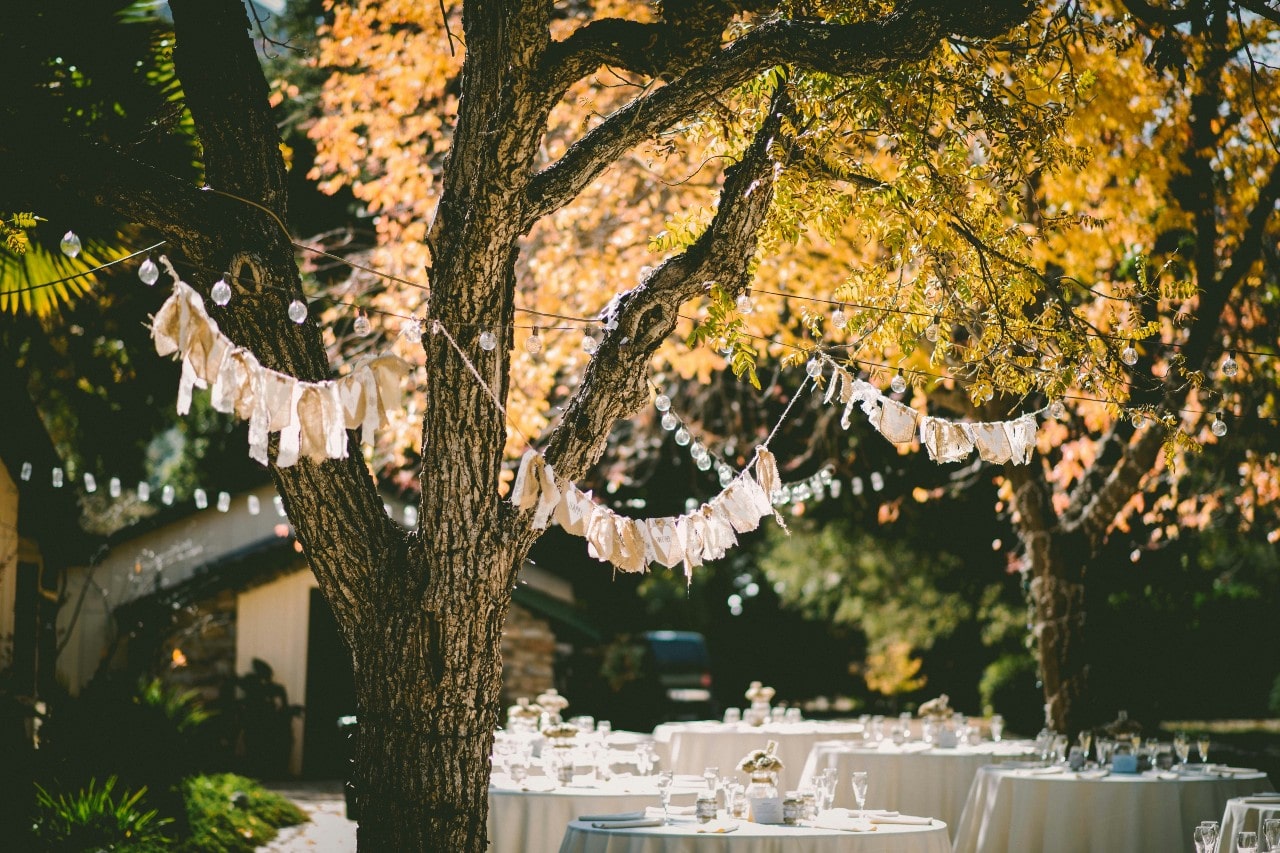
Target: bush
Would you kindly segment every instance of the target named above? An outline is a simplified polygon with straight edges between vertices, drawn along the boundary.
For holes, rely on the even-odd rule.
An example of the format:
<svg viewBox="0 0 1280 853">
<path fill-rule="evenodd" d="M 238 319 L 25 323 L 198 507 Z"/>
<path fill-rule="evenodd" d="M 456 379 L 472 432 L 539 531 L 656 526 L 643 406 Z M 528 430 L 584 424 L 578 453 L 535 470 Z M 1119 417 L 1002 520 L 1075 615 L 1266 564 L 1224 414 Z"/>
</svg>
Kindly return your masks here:
<svg viewBox="0 0 1280 853">
<path fill-rule="evenodd" d="M 249 853 L 274 838 L 279 828 L 306 822 L 309 817 L 290 801 L 261 787 L 258 783 L 245 777 L 227 773 L 194 777 L 184 780 L 182 787 L 191 835 L 173 848 L 184 853 Z"/>
<path fill-rule="evenodd" d="M 983 705 L 1005 717 L 1007 729 L 1013 732 L 1027 734 L 1037 732 L 1042 725 L 1044 717 L 1044 704 L 1043 693 L 1037 685 L 1037 663 L 1026 653 L 1002 656 L 986 667 L 979 685 L 979 692 Z"/>
<path fill-rule="evenodd" d="M 142 788 L 132 793 L 124 791 L 118 801 L 112 795 L 117 779 L 113 775 L 98 789 L 94 780 L 75 794 L 54 796 L 37 784 L 37 810 L 33 826 L 33 839 L 39 851 L 78 853 L 85 851 L 128 851 L 132 853 L 162 853 L 171 847 L 170 840 L 160 829 L 172 821 L 160 818 L 155 810 L 143 810 L 141 803 L 146 789 Z"/>
</svg>

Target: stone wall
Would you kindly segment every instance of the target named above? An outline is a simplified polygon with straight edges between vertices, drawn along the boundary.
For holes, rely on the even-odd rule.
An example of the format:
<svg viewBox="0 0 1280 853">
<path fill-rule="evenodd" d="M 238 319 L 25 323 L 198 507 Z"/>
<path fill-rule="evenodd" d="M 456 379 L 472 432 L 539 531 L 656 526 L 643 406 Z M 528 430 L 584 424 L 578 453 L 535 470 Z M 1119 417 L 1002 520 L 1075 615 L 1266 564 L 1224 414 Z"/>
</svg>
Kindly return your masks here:
<svg viewBox="0 0 1280 853">
<path fill-rule="evenodd" d="M 522 606 L 512 603 L 502 637 L 503 683 L 502 708 L 515 703 L 518 697 L 534 697 L 554 685 L 554 666 L 556 639 L 549 623 L 535 616 Z"/>
</svg>

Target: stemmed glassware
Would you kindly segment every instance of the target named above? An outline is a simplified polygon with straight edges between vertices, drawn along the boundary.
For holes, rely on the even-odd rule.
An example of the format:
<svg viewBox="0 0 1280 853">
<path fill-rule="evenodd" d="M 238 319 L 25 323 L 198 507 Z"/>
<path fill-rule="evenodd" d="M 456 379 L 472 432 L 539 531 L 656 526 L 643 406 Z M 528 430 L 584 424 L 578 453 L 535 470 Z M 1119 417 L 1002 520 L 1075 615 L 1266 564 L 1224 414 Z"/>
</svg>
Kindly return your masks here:
<svg viewBox="0 0 1280 853">
<path fill-rule="evenodd" d="M 1200 763 L 1207 763 L 1210 746 L 1210 738 L 1206 735 L 1200 735 L 1197 740 L 1197 747 Z"/>
<path fill-rule="evenodd" d="M 1235 839 L 1237 853 L 1257 853 L 1258 837 L 1257 832 L 1251 831 L 1241 831 L 1236 834 Z"/>
<path fill-rule="evenodd" d="M 1089 758 L 1090 749 L 1093 741 L 1093 736 L 1091 731 L 1087 730 L 1083 730 L 1078 733 L 1077 741 L 1082 751 L 1086 763 Z"/>
<path fill-rule="evenodd" d="M 1000 742 L 1002 738 L 1004 723 L 1003 717 L 999 714 L 993 714 L 990 721 L 990 727 L 991 737 L 993 742 Z"/>
<path fill-rule="evenodd" d="M 1173 749 L 1181 765 L 1185 767 L 1189 761 L 1191 745 L 1189 738 L 1185 732 L 1176 732 L 1173 741 Z"/>
<path fill-rule="evenodd" d="M 1280 818 L 1268 818 L 1262 822 L 1263 835 L 1267 843 L 1267 848 L 1270 853 L 1280 853 Z"/>
<path fill-rule="evenodd" d="M 816 782 L 817 793 L 819 798 L 817 806 L 819 812 L 827 811 L 832 808 L 838 780 L 838 772 L 836 768 L 829 767 L 824 769 Z"/>
<path fill-rule="evenodd" d="M 1105 768 L 1109 766 L 1115 745 L 1114 741 L 1104 738 L 1099 737 L 1096 743 L 1096 752 L 1099 765 Z"/>
<path fill-rule="evenodd" d="M 661 799 L 663 811 L 663 824 L 670 824 L 669 811 L 673 781 L 673 772 L 668 770 L 658 772 L 655 782 Z"/>
<path fill-rule="evenodd" d="M 635 758 L 638 772 L 643 776 L 648 776 L 652 772 L 655 761 L 655 754 L 653 744 L 646 742 L 641 742 L 635 746 Z"/>
<path fill-rule="evenodd" d="M 853 771 L 851 778 L 855 799 L 857 801 L 859 812 L 859 817 L 864 817 L 865 805 L 868 787 L 868 771 Z"/>
</svg>

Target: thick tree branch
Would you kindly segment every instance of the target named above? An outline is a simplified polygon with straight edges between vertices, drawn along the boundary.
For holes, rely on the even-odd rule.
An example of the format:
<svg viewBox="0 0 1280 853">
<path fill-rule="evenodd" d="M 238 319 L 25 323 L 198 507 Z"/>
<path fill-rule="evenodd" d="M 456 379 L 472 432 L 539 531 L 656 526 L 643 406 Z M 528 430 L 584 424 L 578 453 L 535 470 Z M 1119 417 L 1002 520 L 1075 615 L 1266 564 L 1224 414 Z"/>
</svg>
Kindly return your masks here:
<svg viewBox="0 0 1280 853">
<path fill-rule="evenodd" d="M 1030 9 L 1022 0 L 988 0 L 971 4 L 956 4 L 946 0 L 923 0 L 904 4 L 884 18 L 852 24 L 836 25 L 809 20 L 776 20 L 764 24 L 668 84 L 630 102 L 572 145 L 562 158 L 535 176 L 528 189 L 530 223 L 566 204 L 620 156 L 641 141 L 708 107 L 719 94 L 767 69 L 782 64 L 843 76 L 881 74 L 926 56 L 945 35 L 984 37 L 1005 31 L 1025 19 Z"/>
<path fill-rule="evenodd" d="M 791 107 L 785 91 L 776 94 L 768 114 L 740 162 L 726 171 L 718 210 L 706 232 L 687 251 L 663 263 L 645 282 L 617 299 L 617 326 L 606 335 L 568 407 L 562 423 L 551 436 L 546 455 L 558 473 L 572 479 L 580 477 L 599 457 L 614 421 L 634 413 L 648 398 L 646 379 L 649 359 L 676 326 L 680 305 L 704 291 L 711 280 L 733 293 L 748 287 L 750 266 L 772 198 L 774 173 L 772 146 L 788 144 L 780 136 L 783 117 Z"/>
</svg>

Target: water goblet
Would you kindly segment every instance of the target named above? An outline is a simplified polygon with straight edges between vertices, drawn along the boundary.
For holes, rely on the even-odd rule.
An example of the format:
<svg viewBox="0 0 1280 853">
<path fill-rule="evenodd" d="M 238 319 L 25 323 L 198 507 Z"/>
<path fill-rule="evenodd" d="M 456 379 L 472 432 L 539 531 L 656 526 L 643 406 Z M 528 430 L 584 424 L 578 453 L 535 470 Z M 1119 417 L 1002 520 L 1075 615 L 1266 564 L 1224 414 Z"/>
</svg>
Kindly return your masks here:
<svg viewBox="0 0 1280 853">
<path fill-rule="evenodd" d="M 1004 723 L 1003 717 L 999 714 L 993 714 L 990 720 L 990 727 L 991 737 L 993 742 L 1000 742 L 1002 738 Z"/>
<path fill-rule="evenodd" d="M 819 812 L 830 810 L 833 806 L 835 793 L 838 782 L 838 770 L 833 767 L 826 767 L 822 772 L 817 781 L 819 798 L 818 805 Z"/>
<path fill-rule="evenodd" d="M 1081 749 L 1085 761 L 1088 762 L 1090 750 L 1093 740 L 1093 735 L 1091 731 L 1087 730 L 1081 730 L 1077 736 L 1077 742 Z"/>
<path fill-rule="evenodd" d="M 643 776 L 648 776 L 652 772 L 655 761 L 655 756 L 653 744 L 646 742 L 642 742 L 635 747 L 635 756 L 638 772 Z"/>
<path fill-rule="evenodd" d="M 1257 853 L 1258 837 L 1257 832 L 1251 831 L 1241 831 L 1236 833 L 1235 840 L 1237 853 Z"/>
<path fill-rule="evenodd" d="M 1173 748 L 1180 764 L 1184 766 L 1189 762 L 1191 743 L 1185 732 L 1176 732 L 1173 741 Z"/>
<path fill-rule="evenodd" d="M 868 773 L 865 771 L 854 771 L 851 778 L 855 799 L 857 801 L 859 812 L 859 817 L 864 817 L 865 804 L 868 787 Z"/>
<path fill-rule="evenodd" d="M 1269 818 L 1264 820 L 1262 825 L 1263 835 L 1267 843 L 1267 849 L 1273 853 L 1280 853 L 1280 818 Z"/>
<path fill-rule="evenodd" d="M 717 781 L 719 777 L 719 767 L 709 766 L 704 769 L 703 778 L 708 790 L 714 793 L 717 791 Z"/>
<path fill-rule="evenodd" d="M 663 824 L 670 824 L 669 811 L 671 796 L 671 790 L 673 782 L 673 772 L 668 770 L 658 772 L 655 782 L 661 799 L 663 811 Z"/>
<path fill-rule="evenodd" d="M 1200 763 L 1207 763 L 1210 746 L 1210 738 L 1206 735 L 1202 735 L 1197 738 L 1197 750 L 1199 757 Z"/>
<path fill-rule="evenodd" d="M 1098 738 L 1096 745 L 1096 754 L 1099 765 L 1106 768 L 1110 763 L 1115 746 L 1115 742 L 1111 740 L 1103 738 Z"/>
</svg>

